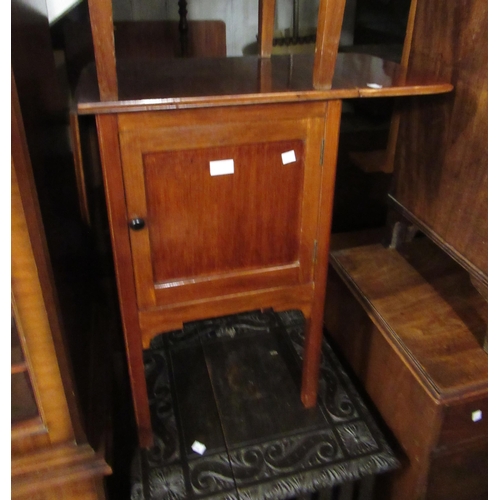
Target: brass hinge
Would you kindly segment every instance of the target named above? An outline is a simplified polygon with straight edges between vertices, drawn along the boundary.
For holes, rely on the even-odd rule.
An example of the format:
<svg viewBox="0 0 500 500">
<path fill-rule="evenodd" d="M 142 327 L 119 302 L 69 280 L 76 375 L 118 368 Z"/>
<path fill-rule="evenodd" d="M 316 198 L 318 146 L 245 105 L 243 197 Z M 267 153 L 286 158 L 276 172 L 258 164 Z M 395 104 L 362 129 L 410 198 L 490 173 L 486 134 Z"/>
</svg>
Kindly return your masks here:
<svg viewBox="0 0 500 500">
<path fill-rule="evenodd" d="M 320 166 L 323 166 L 324 155 L 325 139 L 322 139 L 320 154 Z"/>
</svg>

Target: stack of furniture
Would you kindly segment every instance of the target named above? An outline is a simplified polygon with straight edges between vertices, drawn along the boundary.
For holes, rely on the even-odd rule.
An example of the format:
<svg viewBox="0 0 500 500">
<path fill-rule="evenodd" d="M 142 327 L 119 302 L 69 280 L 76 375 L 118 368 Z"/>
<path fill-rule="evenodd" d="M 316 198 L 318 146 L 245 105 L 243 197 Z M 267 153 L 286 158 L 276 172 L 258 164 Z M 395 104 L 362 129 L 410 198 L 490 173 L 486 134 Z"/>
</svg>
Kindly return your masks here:
<svg viewBox="0 0 500 500">
<path fill-rule="evenodd" d="M 450 81 L 456 87 L 453 94 L 400 102 L 393 123 L 397 131 L 394 149 L 388 156 L 394 158 L 394 182 L 389 196 L 393 231 L 390 247 L 379 244 L 346 248 L 341 238 L 333 236 L 326 323 L 328 329 L 399 443 L 406 461 L 402 469 L 387 478 L 383 498 L 475 499 L 487 497 L 487 403 L 488 399 L 487 324 L 487 1 L 477 0 L 458 3 L 442 3 L 420 0 L 413 2 L 411 10 L 412 35 L 405 47 L 408 78 L 425 69 Z"/>
<path fill-rule="evenodd" d="M 401 79 L 400 66 L 368 55 L 337 54 L 345 0 L 321 0 L 315 54 L 271 57 L 275 1 L 259 1 L 259 56 L 219 59 L 171 59 L 163 63 L 115 57 L 111 1 L 90 0 L 89 5 L 95 53 L 95 67 L 83 72 L 78 88 L 77 113 L 94 115 L 97 127 L 118 290 L 140 446 L 151 447 L 152 435 L 142 353 L 160 332 L 181 329 L 184 322 L 270 307 L 276 310 L 301 309 L 307 321 L 302 380 L 302 401 L 307 408 L 316 404 L 338 136 L 342 99 L 349 98 L 447 93 L 452 87 L 447 81 L 420 75 Z"/>
</svg>

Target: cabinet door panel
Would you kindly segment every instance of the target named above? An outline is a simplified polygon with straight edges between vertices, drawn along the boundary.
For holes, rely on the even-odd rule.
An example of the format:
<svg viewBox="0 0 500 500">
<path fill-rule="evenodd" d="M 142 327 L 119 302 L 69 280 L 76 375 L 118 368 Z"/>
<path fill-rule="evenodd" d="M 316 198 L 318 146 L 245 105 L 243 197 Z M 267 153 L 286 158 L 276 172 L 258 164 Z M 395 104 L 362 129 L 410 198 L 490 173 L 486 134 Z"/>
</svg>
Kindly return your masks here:
<svg viewBox="0 0 500 500">
<path fill-rule="evenodd" d="M 321 172 L 320 153 L 324 118 L 303 116 L 298 119 L 277 118 L 274 105 L 272 114 L 264 107 L 260 118 L 246 122 L 244 108 L 237 114 L 231 111 L 225 120 L 221 114 L 221 123 L 203 123 L 182 127 L 160 124 L 149 130 L 143 125 L 157 121 L 138 118 L 137 127 L 130 126 L 130 117 L 120 136 L 128 217 L 145 219 L 145 227 L 138 231 L 129 231 L 139 307 L 144 310 L 163 305 L 286 285 L 295 285 L 312 281 L 313 257 Z M 230 167 L 231 174 L 213 175 L 213 162 L 222 162 L 222 168 Z M 193 111 L 193 121 L 196 122 L 199 111 Z"/>
<path fill-rule="evenodd" d="M 301 198 L 303 179 L 302 141 L 290 141 L 196 150 L 187 150 L 145 155 L 144 166 L 154 284 L 188 279 L 193 276 L 203 277 L 231 272 L 237 269 L 243 271 L 272 266 L 287 265 L 298 261 L 301 206 L 296 202 Z M 210 162 L 222 160 L 234 161 L 234 173 L 211 176 Z M 288 165 L 281 164 L 281 153 L 294 150 L 298 161 Z"/>
</svg>

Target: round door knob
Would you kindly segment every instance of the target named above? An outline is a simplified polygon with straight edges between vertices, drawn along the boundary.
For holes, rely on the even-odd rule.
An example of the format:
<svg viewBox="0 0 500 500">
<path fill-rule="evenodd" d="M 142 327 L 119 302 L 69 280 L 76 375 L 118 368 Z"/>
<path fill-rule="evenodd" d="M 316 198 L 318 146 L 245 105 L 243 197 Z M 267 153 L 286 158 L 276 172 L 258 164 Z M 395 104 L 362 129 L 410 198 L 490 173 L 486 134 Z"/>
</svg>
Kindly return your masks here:
<svg viewBox="0 0 500 500">
<path fill-rule="evenodd" d="M 144 219 L 140 218 L 135 218 L 129 221 L 129 226 L 132 230 L 137 231 L 142 229 L 145 227 L 145 223 Z"/>
</svg>

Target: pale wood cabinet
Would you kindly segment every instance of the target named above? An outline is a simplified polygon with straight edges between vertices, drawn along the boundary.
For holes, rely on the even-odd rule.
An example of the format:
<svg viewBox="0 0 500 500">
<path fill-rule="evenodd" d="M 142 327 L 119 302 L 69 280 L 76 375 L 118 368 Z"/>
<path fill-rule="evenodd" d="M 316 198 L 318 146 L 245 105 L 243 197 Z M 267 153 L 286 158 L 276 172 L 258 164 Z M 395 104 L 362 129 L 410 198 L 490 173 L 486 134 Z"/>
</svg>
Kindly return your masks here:
<svg viewBox="0 0 500 500">
<path fill-rule="evenodd" d="M 64 341 L 53 277 L 40 212 L 14 79 L 12 79 L 11 177 L 12 257 L 11 263 L 12 309 L 12 422 L 11 449 L 12 499 L 105 499 L 104 478 L 111 470 L 101 453 L 96 453 L 88 443 L 84 431 Z"/>
</svg>

